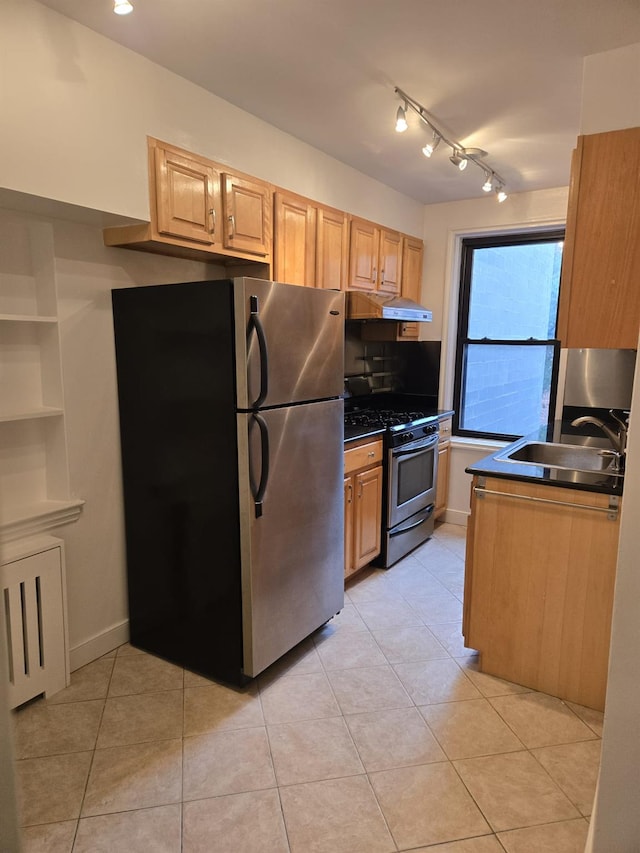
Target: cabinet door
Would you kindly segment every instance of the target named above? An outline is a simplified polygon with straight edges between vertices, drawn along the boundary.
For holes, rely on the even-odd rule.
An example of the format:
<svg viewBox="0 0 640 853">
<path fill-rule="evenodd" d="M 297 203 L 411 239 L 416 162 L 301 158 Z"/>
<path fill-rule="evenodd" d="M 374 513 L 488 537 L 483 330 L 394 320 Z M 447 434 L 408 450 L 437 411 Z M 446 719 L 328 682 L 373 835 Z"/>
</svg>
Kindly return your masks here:
<svg viewBox="0 0 640 853">
<path fill-rule="evenodd" d="M 316 287 L 345 290 L 347 285 L 349 240 L 348 227 L 348 216 L 344 212 L 323 207 L 318 207 L 317 212 L 316 265 Z"/>
<path fill-rule="evenodd" d="M 214 166 L 203 158 L 176 153 L 169 148 L 155 147 L 154 151 L 156 214 L 156 224 L 158 233 L 209 245 L 221 241 L 218 235 L 220 227 L 219 192 L 219 176 Z"/>
<path fill-rule="evenodd" d="M 380 553 L 381 541 L 382 470 L 381 465 L 354 475 L 355 492 L 354 527 L 354 568 L 358 569 L 369 563 L 376 556 Z"/>
<path fill-rule="evenodd" d="M 447 442 L 438 446 L 438 461 L 436 491 L 436 498 L 434 514 L 434 520 L 443 514 L 447 506 L 449 478 L 450 444 Z"/>
<path fill-rule="evenodd" d="M 353 545 L 354 539 L 353 535 L 354 515 L 354 479 L 351 475 L 344 478 L 344 507 L 345 529 L 345 578 L 354 572 L 353 549 Z"/>
<path fill-rule="evenodd" d="M 380 292 L 394 296 L 399 296 L 401 291 L 402 257 L 402 237 L 400 233 L 383 229 L 380 233 L 379 254 L 379 272 L 377 288 Z"/>
<path fill-rule="evenodd" d="M 471 514 L 467 535 L 474 539 L 467 551 L 467 567 L 472 580 L 465 579 L 465 638 L 468 645 L 480 651 L 482 671 L 599 710 L 604 706 L 619 527 L 619 521 L 608 518 L 609 495 L 508 480 L 486 478 L 485 490 L 472 493 Z M 598 507 L 606 511 L 595 511 L 589 507 Z M 544 502 L 531 502 L 530 497 Z"/>
<path fill-rule="evenodd" d="M 315 286 L 316 211 L 315 206 L 307 200 L 297 196 L 279 192 L 275 192 L 275 244 L 274 249 L 275 259 L 275 281 L 307 286 Z"/>
<path fill-rule="evenodd" d="M 563 263 L 558 332 L 564 347 L 637 348 L 640 323 L 640 240 L 640 127 L 580 137 L 573 161 L 569 206 Z"/>
<path fill-rule="evenodd" d="M 402 279 L 401 292 L 402 296 L 421 304 L 421 294 L 423 263 L 423 242 L 415 238 L 404 236 L 403 241 L 402 274 Z"/>
<path fill-rule="evenodd" d="M 349 288 L 370 291 L 375 290 L 378 277 L 379 229 L 371 223 L 362 220 L 352 219 L 350 233 Z"/>
<path fill-rule="evenodd" d="M 222 183 L 223 189 L 224 244 L 225 248 L 262 256 L 270 255 L 272 239 L 271 190 L 268 185 L 240 178 L 225 172 Z"/>
</svg>

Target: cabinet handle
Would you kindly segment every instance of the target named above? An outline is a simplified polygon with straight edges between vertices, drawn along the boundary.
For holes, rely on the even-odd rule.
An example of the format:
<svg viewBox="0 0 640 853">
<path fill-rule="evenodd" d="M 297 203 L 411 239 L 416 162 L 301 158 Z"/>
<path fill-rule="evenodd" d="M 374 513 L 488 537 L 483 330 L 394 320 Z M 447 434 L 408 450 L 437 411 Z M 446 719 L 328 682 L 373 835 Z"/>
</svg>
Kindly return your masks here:
<svg viewBox="0 0 640 853">
<path fill-rule="evenodd" d="M 359 484 L 359 489 L 358 498 L 361 499 L 363 495 L 363 484 L 361 481 Z"/>
<path fill-rule="evenodd" d="M 210 232 L 213 236 L 215 234 L 216 226 L 216 212 L 213 208 L 209 210 L 210 220 Z"/>
<path fill-rule="evenodd" d="M 375 451 L 369 451 L 367 455 L 372 458 L 373 457 L 375 456 Z"/>
<path fill-rule="evenodd" d="M 228 218 L 231 228 L 229 236 L 234 238 L 235 232 L 235 218 L 233 214 L 228 216 Z"/>
<path fill-rule="evenodd" d="M 571 508 L 607 513 L 609 519 L 616 520 L 618 516 L 618 496 L 609 496 L 609 507 L 602 507 L 586 505 L 575 503 L 542 498 L 514 493 L 508 493 L 500 491 L 488 489 L 481 486 L 476 486 L 472 489 L 480 498 L 486 495 L 490 495 L 497 496 L 536 503 L 549 504 Z"/>
<path fill-rule="evenodd" d="M 385 271 L 384 268 L 381 272 L 381 279 L 380 284 L 383 285 L 385 280 Z"/>
<path fill-rule="evenodd" d="M 348 496 L 349 494 L 347 501 L 348 504 L 351 504 L 353 499 L 353 487 L 352 483 L 349 483 L 348 488 Z"/>
<path fill-rule="evenodd" d="M 375 267 L 373 267 L 372 278 L 371 280 L 374 285 L 376 283 L 377 273 L 377 268 Z"/>
</svg>

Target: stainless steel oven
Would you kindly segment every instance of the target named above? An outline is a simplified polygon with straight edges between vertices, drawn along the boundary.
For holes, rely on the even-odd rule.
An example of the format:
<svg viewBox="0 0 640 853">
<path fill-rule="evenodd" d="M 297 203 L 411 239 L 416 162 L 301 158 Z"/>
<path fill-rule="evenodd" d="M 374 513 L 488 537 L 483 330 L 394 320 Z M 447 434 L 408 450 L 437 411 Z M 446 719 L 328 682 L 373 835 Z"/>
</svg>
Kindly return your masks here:
<svg viewBox="0 0 640 853">
<path fill-rule="evenodd" d="M 438 452 L 438 427 L 437 421 L 390 436 L 387 451 L 387 485 L 385 505 L 385 524 L 381 562 L 386 567 L 395 563 L 432 534 L 434 525 L 433 514 L 435 506 Z"/>
</svg>

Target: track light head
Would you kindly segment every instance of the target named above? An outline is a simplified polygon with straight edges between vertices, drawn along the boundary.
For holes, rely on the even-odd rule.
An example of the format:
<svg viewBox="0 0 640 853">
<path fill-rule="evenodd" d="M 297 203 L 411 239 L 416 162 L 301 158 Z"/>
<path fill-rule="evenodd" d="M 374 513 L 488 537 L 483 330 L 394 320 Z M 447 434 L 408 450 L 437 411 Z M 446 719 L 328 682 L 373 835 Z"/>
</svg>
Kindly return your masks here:
<svg viewBox="0 0 640 853">
<path fill-rule="evenodd" d="M 488 172 L 485 172 L 485 181 L 482 187 L 482 190 L 487 193 L 492 191 L 493 185 L 492 174 Z"/>
<path fill-rule="evenodd" d="M 120 15 L 126 15 L 133 11 L 133 6 L 129 0 L 114 0 L 114 13 Z"/>
<path fill-rule="evenodd" d="M 496 187 L 496 193 L 498 202 L 500 203 L 504 202 L 507 198 L 507 194 L 504 189 L 504 186 L 501 184 Z"/>
<path fill-rule="evenodd" d="M 426 158 L 430 158 L 438 146 L 442 138 L 434 132 L 432 141 L 428 143 L 422 148 L 422 152 Z"/>
<path fill-rule="evenodd" d="M 400 133 L 406 131 L 408 127 L 408 124 L 406 118 L 406 108 L 399 106 L 397 111 L 396 118 L 396 123 L 395 128 L 396 132 Z"/>
<path fill-rule="evenodd" d="M 461 172 L 466 168 L 467 164 L 467 160 L 463 153 L 461 149 L 452 149 L 453 152 L 450 160 L 455 167 L 456 165 Z"/>
</svg>

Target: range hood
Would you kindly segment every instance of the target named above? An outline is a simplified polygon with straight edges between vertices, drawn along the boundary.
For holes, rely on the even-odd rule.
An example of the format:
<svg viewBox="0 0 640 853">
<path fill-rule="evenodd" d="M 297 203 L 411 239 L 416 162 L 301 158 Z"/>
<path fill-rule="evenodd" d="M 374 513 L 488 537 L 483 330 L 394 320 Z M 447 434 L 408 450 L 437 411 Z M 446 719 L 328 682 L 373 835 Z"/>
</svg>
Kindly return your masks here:
<svg viewBox="0 0 640 853">
<path fill-rule="evenodd" d="M 348 291 L 347 296 L 347 319 L 356 320 L 382 320 L 420 322 L 432 322 L 432 312 L 412 300 L 402 297 L 391 297 L 383 294 L 354 291 Z"/>
</svg>

